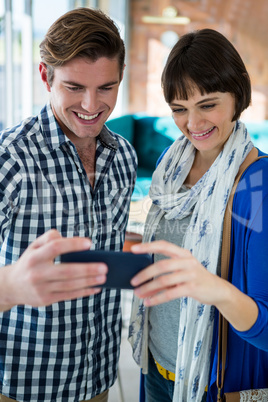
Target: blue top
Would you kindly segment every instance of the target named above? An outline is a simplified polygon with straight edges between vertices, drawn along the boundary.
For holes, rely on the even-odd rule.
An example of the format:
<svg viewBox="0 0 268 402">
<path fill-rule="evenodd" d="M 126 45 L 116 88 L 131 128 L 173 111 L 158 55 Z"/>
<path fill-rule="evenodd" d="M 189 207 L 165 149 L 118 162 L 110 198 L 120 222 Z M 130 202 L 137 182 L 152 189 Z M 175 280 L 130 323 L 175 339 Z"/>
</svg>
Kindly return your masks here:
<svg viewBox="0 0 268 402">
<path fill-rule="evenodd" d="M 268 158 L 263 158 L 256 162 L 248 168 L 241 178 L 234 197 L 233 208 L 229 275 L 229 280 L 240 290 L 254 299 L 259 309 L 259 314 L 256 322 L 249 331 L 242 332 L 237 331 L 229 325 L 226 369 L 225 373 L 224 392 L 229 392 L 257 388 L 268 388 L 268 245 Z M 212 364 L 210 376 L 210 382 L 207 401 L 211 402 L 217 400 L 216 378 L 217 368 L 217 350 L 218 316 L 215 320 L 212 350 Z M 260 156 L 265 154 L 259 151 Z"/>
<path fill-rule="evenodd" d="M 229 274 L 229 281 L 240 290 L 254 299 L 259 309 L 258 319 L 250 330 L 243 332 L 237 331 L 229 324 L 225 377 L 223 392 L 231 392 L 256 388 L 268 388 L 268 158 L 263 158 L 251 165 L 244 173 L 239 182 L 233 201 L 233 210 Z M 214 329 L 211 358 L 211 367 L 207 402 L 213 402 L 217 400 L 217 389 L 216 385 L 218 350 L 218 310 L 214 322 Z M 168 147 L 159 158 L 158 163 L 160 162 Z M 266 155 L 259 151 L 259 156 Z"/>
<path fill-rule="evenodd" d="M 15 262 L 31 242 L 37 237 L 49 229 L 56 228 L 64 237 L 83 236 L 92 238 L 92 249 L 121 250 L 123 246 L 131 196 L 135 182 L 137 163 L 135 150 L 124 138 L 113 133 L 104 126 L 97 139 L 96 154 L 95 185 L 92 189 L 85 170 L 74 145 L 64 134 L 58 124 L 48 103 L 38 116 L 27 119 L 18 126 L 0 133 L 0 266 Z M 47 307 L 15 306 L 9 311 L 0 313 L 0 393 L 21 402 L 31 401 L 56 402 L 75 402 L 91 399 L 111 387 L 115 380 L 120 347 L 121 320 L 120 301 L 120 291 L 107 289 L 96 295 L 53 304 Z"/>
</svg>

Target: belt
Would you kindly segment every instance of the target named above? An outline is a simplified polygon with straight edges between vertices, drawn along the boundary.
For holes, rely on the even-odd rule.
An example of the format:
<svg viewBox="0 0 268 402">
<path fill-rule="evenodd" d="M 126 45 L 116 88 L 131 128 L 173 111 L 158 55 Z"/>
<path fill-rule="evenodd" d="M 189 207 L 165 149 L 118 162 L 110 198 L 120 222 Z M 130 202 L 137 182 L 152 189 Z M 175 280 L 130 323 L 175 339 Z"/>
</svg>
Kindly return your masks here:
<svg viewBox="0 0 268 402">
<path fill-rule="evenodd" d="M 154 360 L 159 373 L 167 380 L 173 381 L 174 383 L 175 379 L 175 373 L 169 371 L 164 368 L 155 360 Z"/>
<path fill-rule="evenodd" d="M 154 359 L 155 363 L 159 373 L 167 380 L 169 380 L 175 382 L 175 373 L 169 371 L 164 368 Z M 205 387 L 205 392 L 209 391 L 208 390 L 208 386 Z"/>
</svg>

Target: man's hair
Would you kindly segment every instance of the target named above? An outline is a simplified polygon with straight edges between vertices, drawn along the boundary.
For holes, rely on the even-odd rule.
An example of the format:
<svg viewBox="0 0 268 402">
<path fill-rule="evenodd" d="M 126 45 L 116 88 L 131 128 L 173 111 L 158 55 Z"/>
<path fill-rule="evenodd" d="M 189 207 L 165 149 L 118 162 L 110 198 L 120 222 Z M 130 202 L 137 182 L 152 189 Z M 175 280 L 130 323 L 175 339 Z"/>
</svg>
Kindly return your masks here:
<svg viewBox="0 0 268 402">
<path fill-rule="evenodd" d="M 54 68 L 61 66 L 76 57 L 87 58 L 93 62 L 97 61 L 100 57 L 105 57 L 111 59 L 117 58 L 118 60 L 120 78 L 121 80 L 124 67 L 125 53 L 125 48 L 124 43 L 120 36 L 119 31 L 113 20 L 101 11 L 88 8 L 77 8 L 66 13 L 55 21 L 49 29 L 44 39 L 40 45 L 40 53 L 42 62 L 47 66 L 48 82 L 51 85 L 53 81 L 54 73 Z"/>
<path fill-rule="evenodd" d="M 170 103 L 177 98 L 188 100 L 188 97 L 192 95 L 194 88 L 197 87 L 202 95 L 214 92 L 230 92 L 235 98 L 235 113 L 232 121 L 238 120 L 243 110 L 247 108 L 251 101 L 251 85 L 249 75 L 243 62 L 240 56 L 234 47 L 228 39 L 217 31 L 210 29 L 204 29 L 197 31 L 191 32 L 182 36 L 175 45 L 171 51 L 162 74 L 162 85 L 166 102 Z"/>
</svg>

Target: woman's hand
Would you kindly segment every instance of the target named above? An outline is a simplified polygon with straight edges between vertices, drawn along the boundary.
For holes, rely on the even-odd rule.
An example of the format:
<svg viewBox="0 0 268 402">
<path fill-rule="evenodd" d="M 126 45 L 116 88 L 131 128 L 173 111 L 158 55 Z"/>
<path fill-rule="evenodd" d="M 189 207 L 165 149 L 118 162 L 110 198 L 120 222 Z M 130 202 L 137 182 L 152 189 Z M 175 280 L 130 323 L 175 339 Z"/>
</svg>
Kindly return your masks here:
<svg viewBox="0 0 268 402">
<path fill-rule="evenodd" d="M 132 246 L 131 251 L 135 253 L 144 253 L 161 254 L 171 258 L 158 261 L 150 266 L 143 270 L 132 279 L 131 284 L 136 288 L 134 291 L 135 295 L 144 299 L 144 305 L 149 306 L 163 303 L 178 298 L 185 296 L 194 298 L 201 303 L 208 304 L 215 304 L 215 302 L 220 296 L 220 283 L 222 280 L 217 276 L 210 273 L 194 258 L 190 252 L 171 243 L 164 241 L 157 241 L 153 242 Z"/>
<path fill-rule="evenodd" d="M 239 331 L 245 331 L 251 328 L 257 319 L 258 315 L 258 307 L 254 300 L 243 293 L 227 281 L 209 272 L 194 258 L 190 252 L 171 243 L 164 241 L 157 241 L 153 242 L 132 246 L 131 251 L 135 253 L 144 253 L 161 254 L 171 258 L 158 261 L 140 272 L 130 282 L 135 288 L 134 292 L 136 296 L 144 300 L 145 306 L 151 306 L 163 303 L 181 297 L 191 297 L 203 304 L 215 305 L 227 320 Z"/>
</svg>

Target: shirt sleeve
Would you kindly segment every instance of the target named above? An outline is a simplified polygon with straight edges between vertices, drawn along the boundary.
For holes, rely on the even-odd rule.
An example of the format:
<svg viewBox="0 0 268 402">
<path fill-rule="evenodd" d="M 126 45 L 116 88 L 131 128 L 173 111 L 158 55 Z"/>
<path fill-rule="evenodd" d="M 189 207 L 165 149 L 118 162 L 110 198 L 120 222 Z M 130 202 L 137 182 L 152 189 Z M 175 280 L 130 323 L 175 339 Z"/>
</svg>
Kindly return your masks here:
<svg viewBox="0 0 268 402">
<path fill-rule="evenodd" d="M 16 212 L 18 207 L 19 195 L 22 180 L 21 179 L 20 169 L 18 163 L 12 159 L 8 153 L 0 153 L 0 167 L 1 165 L 0 174 L 0 249 L 1 251 L 5 238 L 5 234 L 9 227 L 12 223 L 12 218 Z"/>
<path fill-rule="evenodd" d="M 244 255 L 242 270 L 241 281 L 242 291 L 252 298 L 257 303 L 259 311 L 258 317 L 254 325 L 247 331 L 242 332 L 234 330 L 240 337 L 249 342 L 258 348 L 268 351 L 268 193 L 267 189 L 268 183 L 268 174 L 263 171 L 263 176 L 257 177 L 259 183 L 255 180 L 252 174 L 249 177 L 249 185 L 256 187 L 250 193 L 250 200 L 247 201 L 250 203 L 249 223 L 248 228 L 244 229 L 246 233 L 244 237 L 245 242 Z"/>
</svg>

